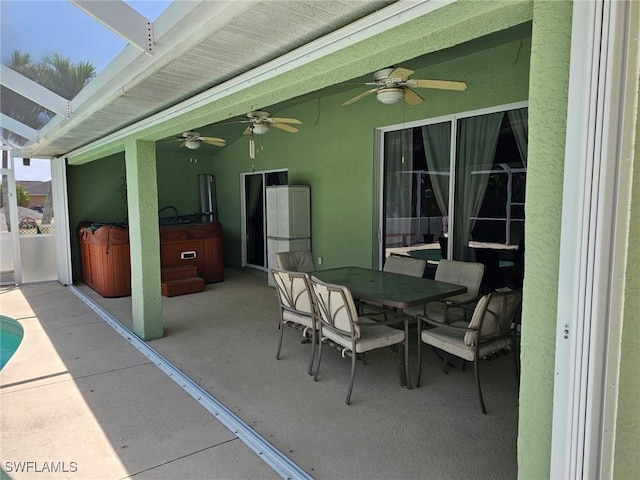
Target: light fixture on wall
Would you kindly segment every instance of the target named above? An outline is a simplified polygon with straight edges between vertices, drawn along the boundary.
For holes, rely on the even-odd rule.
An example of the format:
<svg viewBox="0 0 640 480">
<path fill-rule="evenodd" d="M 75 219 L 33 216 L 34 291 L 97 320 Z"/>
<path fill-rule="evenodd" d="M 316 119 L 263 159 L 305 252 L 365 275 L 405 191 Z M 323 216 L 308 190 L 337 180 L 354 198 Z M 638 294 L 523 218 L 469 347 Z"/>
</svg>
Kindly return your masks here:
<svg viewBox="0 0 640 480">
<path fill-rule="evenodd" d="M 397 88 L 393 87 L 391 88 L 385 88 L 377 90 L 377 99 L 381 102 L 385 104 L 394 104 L 404 99 L 405 94 L 403 88 Z"/>
</svg>

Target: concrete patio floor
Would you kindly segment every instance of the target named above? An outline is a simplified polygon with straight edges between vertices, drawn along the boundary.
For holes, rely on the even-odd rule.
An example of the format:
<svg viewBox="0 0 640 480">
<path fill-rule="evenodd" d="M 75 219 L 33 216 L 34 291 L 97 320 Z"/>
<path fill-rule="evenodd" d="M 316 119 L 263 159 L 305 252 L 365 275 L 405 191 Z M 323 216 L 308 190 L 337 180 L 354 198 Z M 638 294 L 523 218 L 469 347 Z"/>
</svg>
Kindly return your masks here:
<svg viewBox="0 0 640 480">
<path fill-rule="evenodd" d="M 421 388 L 400 388 L 395 353 L 385 349 L 368 356 L 366 366 L 359 363 L 351 406 L 344 405 L 350 365 L 336 350 L 326 349 L 317 384 L 305 373 L 311 345 L 300 343 L 300 332 L 286 328 L 281 361 L 276 361 L 278 307 L 274 289 L 267 286 L 265 276 L 227 269 L 225 282 L 207 285 L 205 292 L 163 299 L 165 337 L 147 343 L 313 478 L 517 478 L 516 446 L 518 401 L 512 355 L 482 364 L 482 380 L 489 415 L 482 415 L 477 401 L 472 369 L 454 368 L 444 377 L 437 355 L 425 349 Z M 18 319 L 26 329 L 24 342 L 2 372 L 2 467 L 6 471 L 7 462 L 36 461 L 76 462 L 77 471 L 47 478 L 274 478 L 280 476 L 253 451 L 69 290 L 55 282 L 0 289 L 1 313 Z M 106 299 L 81 284 L 79 290 L 131 329 L 131 297 Z M 42 478 L 42 474 L 6 472 L 12 478 Z M 411 341 L 411 367 L 415 377 L 415 338 Z"/>
<path fill-rule="evenodd" d="M 279 478 L 277 474 L 231 432 L 66 288 L 54 282 L 0 289 L 1 312 L 18 320 L 24 328 L 24 341 L 0 374 L 1 446 L 0 455 L 3 478 L 74 478 L 78 479 L 161 478 Z"/>
</svg>

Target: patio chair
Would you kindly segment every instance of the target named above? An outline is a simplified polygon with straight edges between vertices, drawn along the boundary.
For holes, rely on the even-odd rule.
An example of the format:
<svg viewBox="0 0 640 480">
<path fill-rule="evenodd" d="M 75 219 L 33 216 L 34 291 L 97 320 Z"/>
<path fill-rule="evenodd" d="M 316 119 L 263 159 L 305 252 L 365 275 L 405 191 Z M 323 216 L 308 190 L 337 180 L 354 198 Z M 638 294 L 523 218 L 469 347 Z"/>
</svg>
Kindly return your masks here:
<svg viewBox="0 0 640 480">
<path fill-rule="evenodd" d="M 278 269 L 293 272 L 311 272 L 317 269 L 316 268 L 311 251 L 307 250 L 300 251 L 292 251 L 276 253 L 276 263 Z"/>
<path fill-rule="evenodd" d="M 328 284 L 312 276 L 311 283 L 315 299 L 319 324 L 319 333 L 318 358 L 314 378 L 317 381 L 322 355 L 322 345 L 326 343 L 340 350 L 343 357 L 350 356 L 352 360 L 350 382 L 346 398 L 347 405 L 349 405 L 354 383 L 357 355 L 365 353 L 369 351 L 399 344 L 405 341 L 405 335 L 404 331 L 391 328 L 384 322 L 379 322 L 364 316 L 359 316 L 350 290 L 344 286 Z M 405 378 L 409 378 L 406 371 L 408 367 L 405 363 Z"/>
<path fill-rule="evenodd" d="M 481 360 L 491 358 L 508 353 L 514 353 L 517 380 L 519 377 L 519 356 L 517 352 L 517 326 L 522 298 L 522 290 L 515 290 L 506 292 L 494 292 L 481 297 L 475 308 L 470 322 L 461 321 L 446 325 L 423 316 L 418 316 L 418 373 L 417 386 L 420 386 L 422 359 L 422 344 L 427 344 L 444 352 L 443 361 L 443 373 L 447 374 L 448 354 L 459 357 L 465 362 L 474 362 L 475 379 L 481 407 L 483 415 L 487 413 L 480 384 L 479 364 Z M 429 325 L 434 328 L 422 329 L 423 325 Z"/>
<path fill-rule="evenodd" d="M 311 290 L 309 276 L 303 272 L 290 272 L 271 269 L 280 305 L 280 317 L 279 321 L 280 335 L 276 357 L 279 361 L 284 333 L 284 325 L 301 330 L 304 339 L 309 339 L 312 344 L 312 351 L 308 368 L 308 374 L 312 375 L 317 342 L 316 338 L 317 328 L 315 316 L 314 298 Z"/>
<path fill-rule="evenodd" d="M 395 255 L 390 255 L 385 261 L 383 268 L 383 271 L 417 277 L 423 277 L 426 266 L 426 260 L 407 256 Z"/>
<path fill-rule="evenodd" d="M 391 255 L 387 257 L 383 266 L 383 271 L 387 272 L 401 274 L 421 278 L 423 277 L 427 264 L 426 260 L 402 255 Z M 386 320 L 387 309 L 383 308 L 382 305 L 367 301 L 360 301 L 359 304 L 361 314 L 365 314 L 367 309 L 371 310 L 370 315 L 374 312 L 378 314 L 384 314 Z"/>
<path fill-rule="evenodd" d="M 466 321 L 470 313 L 469 309 L 463 307 L 474 307 L 480 297 L 480 291 L 486 267 L 481 263 L 450 260 L 440 260 L 435 275 L 435 280 L 454 284 L 463 285 L 468 289 L 466 293 L 450 297 L 442 301 L 433 302 L 417 307 L 411 307 L 405 310 L 405 314 L 412 316 L 420 315 L 445 324 L 452 323 L 456 321 Z"/>
</svg>

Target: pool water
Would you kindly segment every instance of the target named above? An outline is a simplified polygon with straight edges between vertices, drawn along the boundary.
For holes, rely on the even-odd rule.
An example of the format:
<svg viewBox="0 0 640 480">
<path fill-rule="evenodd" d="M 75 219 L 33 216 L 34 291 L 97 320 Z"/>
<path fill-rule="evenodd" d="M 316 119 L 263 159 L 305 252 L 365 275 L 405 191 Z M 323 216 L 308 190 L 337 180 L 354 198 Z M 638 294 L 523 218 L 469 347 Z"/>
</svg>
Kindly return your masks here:
<svg viewBox="0 0 640 480">
<path fill-rule="evenodd" d="M 3 315 L 0 315 L 0 370 L 3 368 L 15 352 L 22 341 L 23 335 L 23 327 L 15 320 Z"/>
</svg>

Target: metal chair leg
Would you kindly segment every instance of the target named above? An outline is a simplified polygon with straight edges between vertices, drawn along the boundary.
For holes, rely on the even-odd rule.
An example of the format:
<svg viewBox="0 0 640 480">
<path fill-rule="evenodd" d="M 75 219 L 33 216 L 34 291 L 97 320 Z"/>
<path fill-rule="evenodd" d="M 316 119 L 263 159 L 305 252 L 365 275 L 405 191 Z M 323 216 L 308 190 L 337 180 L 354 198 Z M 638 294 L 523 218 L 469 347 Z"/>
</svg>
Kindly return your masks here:
<svg viewBox="0 0 640 480">
<path fill-rule="evenodd" d="M 482 413 L 486 415 L 487 413 L 485 406 L 481 389 L 479 373 L 479 360 L 476 358 L 474 361 L 474 366 L 476 382 Z"/>
<path fill-rule="evenodd" d="M 520 365 L 519 350 L 517 349 L 517 345 L 515 339 L 514 339 L 512 347 L 513 352 L 514 356 L 515 365 L 516 373 L 516 378 L 518 390 L 519 390 L 520 384 Z"/>
<path fill-rule="evenodd" d="M 322 351 L 322 336 L 320 331 L 320 335 L 318 343 L 318 359 L 315 372 L 314 379 L 317 383 L 317 379 L 321 361 Z"/>
<path fill-rule="evenodd" d="M 309 363 L 308 371 L 308 375 L 312 375 L 313 373 L 313 368 L 315 360 L 317 345 L 317 338 L 316 331 L 314 328 L 312 331 L 312 338 L 311 340 L 313 345 L 312 348 L 312 352 L 311 357 Z"/>
<path fill-rule="evenodd" d="M 409 367 L 409 335 L 408 320 L 405 316 L 404 322 L 403 320 L 404 326 L 405 338 L 403 343 L 404 357 L 403 361 L 404 369 L 403 373 L 406 384 L 407 389 L 412 389 L 411 383 Z"/>
<path fill-rule="evenodd" d="M 443 373 L 446 374 L 448 373 L 448 353 L 446 352 L 444 352 L 443 357 Z"/>
<path fill-rule="evenodd" d="M 423 343 L 421 339 L 421 326 L 422 322 L 418 319 L 418 327 L 417 331 L 418 337 L 418 342 L 417 359 L 418 363 L 417 382 L 416 388 L 420 387 L 421 376 L 422 364 L 422 345 Z"/>
<path fill-rule="evenodd" d="M 356 365 L 356 353 L 352 351 L 351 357 L 352 355 L 352 359 L 351 376 L 350 383 L 346 399 L 346 404 L 350 406 L 350 398 L 352 393 L 355 375 Z"/>
<path fill-rule="evenodd" d="M 283 335 L 284 329 L 282 323 L 282 321 L 280 321 L 279 330 L 280 328 L 280 335 L 278 347 L 276 357 L 277 360 L 279 360 L 279 355 L 280 357 L 282 343 L 283 339 Z"/>
</svg>

